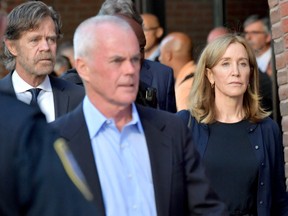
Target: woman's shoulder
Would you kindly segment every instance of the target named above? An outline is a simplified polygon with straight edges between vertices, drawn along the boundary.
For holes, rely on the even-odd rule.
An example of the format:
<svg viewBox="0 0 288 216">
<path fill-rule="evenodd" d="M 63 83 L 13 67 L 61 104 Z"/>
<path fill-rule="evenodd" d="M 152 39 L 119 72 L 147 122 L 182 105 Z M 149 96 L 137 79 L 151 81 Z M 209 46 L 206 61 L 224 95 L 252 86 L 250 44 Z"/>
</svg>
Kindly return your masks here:
<svg viewBox="0 0 288 216">
<path fill-rule="evenodd" d="M 275 122 L 277 121 L 275 121 L 269 117 L 267 117 L 263 119 L 258 123 L 262 125 L 260 126 L 265 129 L 268 129 L 279 130 L 279 127 L 277 123 Z"/>
</svg>

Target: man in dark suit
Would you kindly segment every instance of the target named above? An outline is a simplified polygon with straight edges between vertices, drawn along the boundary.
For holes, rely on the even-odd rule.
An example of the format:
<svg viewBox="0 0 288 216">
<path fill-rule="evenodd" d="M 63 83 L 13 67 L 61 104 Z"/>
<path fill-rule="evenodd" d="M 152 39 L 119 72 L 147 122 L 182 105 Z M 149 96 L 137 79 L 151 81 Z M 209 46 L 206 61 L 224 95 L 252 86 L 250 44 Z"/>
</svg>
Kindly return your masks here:
<svg viewBox="0 0 288 216">
<path fill-rule="evenodd" d="M 7 18 L 7 27 L 4 36 L 4 51 L 5 57 L 4 62 L 7 69 L 11 71 L 7 76 L 0 81 L 0 89 L 15 96 L 20 100 L 27 103 L 32 103 L 38 104 L 40 108 L 46 116 L 47 121 L 49 122 L 75 108 L 84 97 L 84 89 L 79 86 L 48 75 L 53 71 L 55 63 L 57 39 L 61 36 L 60 28 L 61 24 L 58 14 L 50 7 L 40 1 L 30 1 L 22 4 L 13 9 L 9 14 Z"/>
<path fill-rule="evenodd" d="M 65 148 L 66 154 L 62 151 L 66 144 L 63 140 L 57 139 L 58 135 L 47 124 L 44 116 L 37 106 L 30 106 L 17 100 L 16 98 L 1 92 L 0 97 L 0 177 L 0 216 L 78 216 L 97 215 L 95 205 L 91 203 L 92 198 L 89 192 L 83 190 L 72 183 L 72 179 L 69 178 L 61 162 L 67 161 L 67 153 L 69 149 Z M 69 177 L 75 176 L 74 170 L 70 168 Z M 73 162 L 73 156 L 69 153 L 69 160 Z M 76 179 L 75 183 L 83 182 Z M 56 153 L 57 148 L 58 154 Z"/>
<path fill-rule="evenodd" d="M 99 215 L 157 215 L 161 216 L 174 215 L 226 215 L 225 206 L 217 199 L 215 194 L 211 191 L 198 155 L 192 143 L 187 128 L 178 117 L 170 113 L 137 105 L 134 102 L 136 98 L 139 83 L 141 55 L 137 38 L 131 26 L 122 19 L 116 16 L 96 16 L 85 21 L 78 26 L 74 35 L 75 59 L 76 68 L 85 85 L 86 95 L 82 103 L 75 110 L 56 120 L 52 125 L 59 130 L 61 137 L 65 138 L 85 176 L 94 196 L 94 203 Z"/>
<path fill-rule="evenodd" d="M 175 98 L 174 83 L 173 70 L 169 67 L 158 62 L 148 60 L 144 60 L 144 53 L 145 49 L 146 41 L 145 35 L 143 29 L 143 20 L 141 16 L 135 7 L 133 2 L 129 0 L 105 0 L 100 9 L 98 13 L 100 15 L 116 15 L 126 20 L 130 24 L 134 31 L 137 37 L 139 42 L 142 60 L 141 70 L 140 75 L 140 81 L 146 85 L 156 89 L 156 93 L 158 104 L 158 109 L 165 110 L 171 112 L 176 112 L 176 103 Z"/>
</svg>

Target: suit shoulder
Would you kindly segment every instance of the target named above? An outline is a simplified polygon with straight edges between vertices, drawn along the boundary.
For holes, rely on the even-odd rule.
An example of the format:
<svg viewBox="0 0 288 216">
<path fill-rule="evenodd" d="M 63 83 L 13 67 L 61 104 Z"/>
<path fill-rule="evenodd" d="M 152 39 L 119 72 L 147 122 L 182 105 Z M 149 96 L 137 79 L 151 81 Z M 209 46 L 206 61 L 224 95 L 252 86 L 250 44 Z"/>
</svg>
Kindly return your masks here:
<svg viewBox="0 0 288 216">
<path fill-rule="evenodd" d="M 184 124 L 182 119 L 174 113 L 173 113 L 163 110 L 153 108 L 140 105 L 137 105 L 137 109 L 139 113 L 140 117 L 149 118 L 153 121 L 163 121 L 176 122 L 182 124 L 182 123 Z"/>
<path fill-rule="evenodd" d="M 75 83 L 70 82 L 60 78 L 54 77 L 50 77 L 50 79 L 52 87 L 65 88 L 65 90 L 67 90 L 85 92 L 84 88 L 82 86 L 74 84 Z"/>
<path fill-rule="evenodd" d="M 144 62 L 145 65 L 146 63 L 146 66 L 151 68 L 154 69 L 152 68 L 157 68 L 157 69 L 162 71 L 160 72 L 165 71 L 169 72 L 169 73 L 173 71 L 172 68 L 166 65 L 162 64 L 159 62 L 152 61 L 145 59 Z M 156 71 L 158 72 L 160 71 Z"/>
</svg>

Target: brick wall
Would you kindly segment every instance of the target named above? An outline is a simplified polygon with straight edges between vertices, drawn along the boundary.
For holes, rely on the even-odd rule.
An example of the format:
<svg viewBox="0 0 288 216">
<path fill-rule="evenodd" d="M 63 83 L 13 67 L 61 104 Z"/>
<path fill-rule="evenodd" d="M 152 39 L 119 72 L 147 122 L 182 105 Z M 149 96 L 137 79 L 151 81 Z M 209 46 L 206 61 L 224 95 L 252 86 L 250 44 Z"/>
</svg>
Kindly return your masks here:
<svg viewBox="0 0 288 216">
<path fill-rule="evenodd" d="M 286 165 L 285 167 L 286 177 L 288 177 L 288 116 L 288 73 L 287 69 L 288 63 L 288 6 L 288 0 L 268 0 L 270 11 L 270 15 L 272 26 L 272 32 L 273 38 L 275 42 L 274 44 L 276 63 L 277 75 L 278 91 L 280 102 L 280 111 L 282 118 L 283 142 L 285 149 L 284 148 Z"/>
</svg>

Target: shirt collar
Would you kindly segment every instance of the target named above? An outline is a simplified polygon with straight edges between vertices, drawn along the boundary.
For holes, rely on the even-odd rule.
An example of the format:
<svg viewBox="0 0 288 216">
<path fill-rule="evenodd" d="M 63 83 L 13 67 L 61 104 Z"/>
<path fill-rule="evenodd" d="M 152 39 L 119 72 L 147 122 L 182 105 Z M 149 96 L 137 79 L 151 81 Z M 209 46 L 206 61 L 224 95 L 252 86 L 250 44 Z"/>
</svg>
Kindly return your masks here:
<svg viewBox="0 0 288 216">
<path fill-rule="evenodd" d="M 15 70 L 12 75 L 12 81 L 15 92 L 16 93 L 21 93 L 25 92 L 30 89 L 34 87 L 29 84 L 22 79 L 19 75 L 16 70 Z M 52 89 L 50 81 L 49 76 L 46 76 L 44 80 L 41 84 L 36 87 L 39 88 L 45 91 L 49 91 L 52 92 Z"/>
<path fill-rule="evenodd" d="M 106 122 L 113 122 L 114 124 L 114 120 L 106 118 L 97 108 L 96 109 L 87 96 L 86 95 L 83 101 L 83 108 L 84 116 L 88 129 L 90 139 L 92 139 L 101 129 Z M 135 126 L 141 134 L 142 133 L 144 132 L 141 124 L 138 112 L 134 103 L 132 103 L 132 120 L 128 123 L 125 126 L 125 127 L 129 125 L 135 125 Z M 94 120 L 97 119 L 96 121 Z"/>
</svg>

